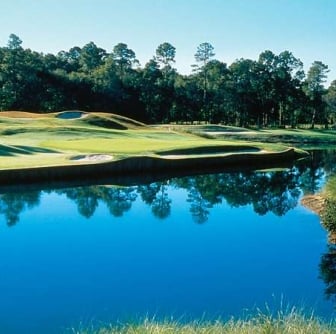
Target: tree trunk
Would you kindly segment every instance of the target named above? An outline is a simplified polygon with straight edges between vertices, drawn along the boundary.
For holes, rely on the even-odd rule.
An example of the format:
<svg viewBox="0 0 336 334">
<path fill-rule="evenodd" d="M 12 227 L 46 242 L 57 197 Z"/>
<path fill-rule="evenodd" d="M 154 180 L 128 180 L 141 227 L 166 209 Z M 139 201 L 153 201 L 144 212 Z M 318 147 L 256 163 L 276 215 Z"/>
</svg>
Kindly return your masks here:
<svg viewBox="0 0 336 334">
<path fill-rule="evenodd" d="M 316 109 L 313 110 L 311 125 L 311 129 L 314 129 L 315 125 L 316 111 Z"/>
</svg>

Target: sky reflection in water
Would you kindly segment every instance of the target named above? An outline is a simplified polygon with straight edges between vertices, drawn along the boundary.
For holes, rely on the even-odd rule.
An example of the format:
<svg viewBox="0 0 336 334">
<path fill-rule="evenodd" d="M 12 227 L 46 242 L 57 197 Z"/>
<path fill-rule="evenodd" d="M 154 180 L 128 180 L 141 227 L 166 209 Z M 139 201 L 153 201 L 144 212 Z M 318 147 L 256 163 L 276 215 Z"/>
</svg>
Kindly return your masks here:
<svg viewBox="0 0 336 334">
<path fill-rule="evenodd" d="M 318 190 L 328 170 L 317 167 L 298 166 L 285 172 L 228 173 L 180 178 L 133 187 L 97 186 L 27 192 L 13 192 L 0 194 L 0 253 L 0 332 L 20 333 L 24 330 L 36 333 L 59 333 L 60 329 L 75 326 L 82 322 L 138 319 L 146 314 L 167 317 L 201 318 L 204 314 L 210 319 L 243 314 L 246 309 L 264 308 L 266 303 L 275 311 L 283 301 L 285 306 L 304 306 L 308 311 L 311 307 L 319 315 L 330 317 L 333 310 L 333 293 L 326 299 L 325 291 L 330 283 L 322 281 L 320 270 L 321 257 L 329 255 L 325 230 L 321 228 L 318 217 L 297 204 L 301 195 L 314 187 Z M 323 270 L 329 272 L 334 263 L 332 258 L 324 262 Z"/>
</svg>

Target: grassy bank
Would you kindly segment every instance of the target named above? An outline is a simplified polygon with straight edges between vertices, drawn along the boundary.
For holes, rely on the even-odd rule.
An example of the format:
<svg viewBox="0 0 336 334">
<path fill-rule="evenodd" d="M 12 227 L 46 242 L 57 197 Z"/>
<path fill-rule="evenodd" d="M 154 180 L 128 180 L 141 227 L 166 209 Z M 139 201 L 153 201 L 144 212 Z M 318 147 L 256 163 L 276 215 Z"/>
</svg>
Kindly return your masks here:
<svg viewBox="0 0 336 334">
<path fill-rule="evenodd" d="M 295 310 L 287 314 L 280 313 L 276 316 L 272 316 L 263 314 L 258 315 L 245 320 L 230 320 L 225 322 L 221 321 L 207 322 L 194 322 L 183 324 L 170 320 L 161 322 L 149 319 L 137 324 L 112 325 L 102 326 L 99 328 L 90 328 L 72 329 L 68 333 L 85 334 L 172 334 L 176 333 L 187 334 L 276 334 L 329 334 L 336 333 L 336 327 L 335 323 L 326 323 L 313 316 L 308 317 Z"/>
<path fill-rule="evenodd" d="M 336 176 L 334 176 L 329 179 L 327 184 L 322 194 L 323 200 L 323 205 L 320 213 L 323 226 L 326 228 L 329 233 L 329 242 L 335 244 L 336 244 Z"/>
<path fill-rule="evenodd" d="M 314 212 L 318 214 L 321 218 L 321 222 L 322 224 L 328 232 L 328 239 L 331 244 L 336 244 L 336 176 L 332 176 L 328 181 L 324 189 L 320 193 L 303 197 L 302 204 Z"/>
</svg>

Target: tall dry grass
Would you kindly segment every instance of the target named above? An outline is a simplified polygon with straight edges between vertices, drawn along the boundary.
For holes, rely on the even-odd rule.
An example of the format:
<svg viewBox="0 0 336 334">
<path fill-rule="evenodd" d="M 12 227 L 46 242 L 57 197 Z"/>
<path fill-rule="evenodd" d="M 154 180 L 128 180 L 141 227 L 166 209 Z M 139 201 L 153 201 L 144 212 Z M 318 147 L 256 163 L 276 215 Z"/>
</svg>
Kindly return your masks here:
<svg viewBox="0 0 336 334">
<path fill-rule="evenodd" d="M 187 323 L 171 320 L 160 321 L 153 318 L 148 318 L 138 323 L 130 323 L 115 325 L 104 325 L 99 328 L 94 326 L 76 329 L 71 329 L 69 333 L 74 334 L 172 334 L 176 333 L 187 334 L 336 334 L 336 323 L 331 322 L 327 323 L 316 317 L 312 313 L 309 317 L 302 312 L 294 308 L 287 312 L 279 312 L 275 315 L 267 312 L 257 312 L 256 315 L 247 317 L 243 320 L 239 319 L 231 319 L 227 321 L 218 320 L 210 322 L 204 321 L 195 321 Z"/>
</svg>

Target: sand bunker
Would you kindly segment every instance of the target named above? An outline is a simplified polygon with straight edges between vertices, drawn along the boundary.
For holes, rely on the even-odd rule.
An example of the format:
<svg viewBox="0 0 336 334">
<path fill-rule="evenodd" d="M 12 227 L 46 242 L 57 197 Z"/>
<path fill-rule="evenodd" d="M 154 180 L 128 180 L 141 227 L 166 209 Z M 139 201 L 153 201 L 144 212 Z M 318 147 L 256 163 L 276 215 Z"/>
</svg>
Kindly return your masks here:
<svg viewBox="0 0 336 334">
<path fill-rule="evenodd" d="M 80 155 L 72 157 L 69 159 L 71 160 L 79 162 L 97 162 L 108 161 L 113 159 L 113 156 L 104 154 L 91 154 L 89 155 Z"/>
<path fill-rule="evenodd" d="M 60 113 L 58 113 L 56 117 L 62 119 L 75 119 L 83 117 L 85 114 L 85 112 L 77 110 L 72 110 L 74 111 L 64 111 Z"/>
<path fill-rule="evenodd" d="M 206 135 L 215 136 L 220 136 L 229 135 L 227 136 L 234 135 L 255 135 L 258 133 L 254 131 L 208 131 L 206 132 L 202 132 L 206 134 Z"/>
</svg>

